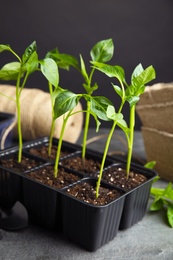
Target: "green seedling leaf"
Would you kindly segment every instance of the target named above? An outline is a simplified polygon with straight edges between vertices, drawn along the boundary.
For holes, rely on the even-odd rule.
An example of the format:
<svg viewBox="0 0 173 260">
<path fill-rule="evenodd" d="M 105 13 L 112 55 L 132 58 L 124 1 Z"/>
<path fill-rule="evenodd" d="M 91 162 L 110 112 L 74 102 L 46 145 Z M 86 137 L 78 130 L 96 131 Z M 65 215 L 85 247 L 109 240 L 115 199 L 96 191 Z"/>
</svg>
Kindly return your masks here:
<svg viewBox="0 0 173 260">
<path fill-rule="evenodd" d="M 173 201 L 173 193 L 172 184 L 170 181 L 164 191 L 163 195 Z"/>
<path fill-rule="evenodd" d="M 137 65 L 132 74 L 132 77 L 131 82 L 133 79 L 134 78 L 140 75 L 144 70 L 144 69 L 141 63 Z"/>
<path fill-rule="evenodd" d="M 112 83 L 112 85 L 116 93 L 122 98 L 123 98 L 123 92 L 121 88 L 119 86 L 115 85 Z"/>
<path fill-rule="evenodd" d="M 172 228 L 173 226 L 173 189 L 171 181 L 166 187 L 165 189 L 161 188 L 158 188 L 152 187 L 150 192 L 153 197 L 154 195 L 154 200 L 151 206 L 150 205 L 150 210 L 159 210 L 163 208 L 167 210 L 167 216 L 168 222 Z"/>
<path fill-rule="evenodd" d="M 156 161 L 151 161 L 147 163 L 144 165 L 144 167 L 149 169 L 153 169 L 156 164 Z"/>
<path fill-rule="evenodd" d="M 167 214 L 168 222 L 173 229 L 173 205 L 172 205 L 170 206 L 169 206 L 167 210 Z"/>
<path fill-rule="evenodd" d="M 59 52 L 57 48 L 56 48 L 52 50 L 46 54 L 46 58 L 51 58 L 57 63 L 58 67 L 64 69 L 69 70 L 71 66 L 77 69 L 78 70 L 79 70 L 79 66 L 78 61 L 74 56 L 67 54 L 63 54 L 59 53 Z"/>
<path fill-rule="evenodd" d="M 124 69 L 120 66 L 116 65 L 114 66 L 106 64 L 99 62 L 92 62 L 91 60 L 91 62 L 96 69 L 102 72 L 109 77 L 113 77 L 117 78 L 120 82 L 125 82 L 125 74 Z"/>
<path fill-rule="evenodd" d="M 157 211 L 162 209 L 164 204 L 162 199 L 159 197 L 157 197 L 153 202 L 150 207 L 150 211 Z"/>
<path fill-rule="evenodd" d="M 139 64 L 135 69 L 132 74 L 131 79 L 131 85 L 127 86 L 127 88 L 125 92 L 126 94 L 126 100 L 129 102 L 130 106 L 131 107 L 132 107 L 137 104 L 138 100 L 139 102 L 140 95 L 144 93 L 145 89 L 145 84 L 146 84 L 154 79 L 155 79 L 156 75 L 155 71 L 153 67 L 154 66 L 150 66 L 144 70 L 141 64 Z"/>
<path fill-rule="evenodd" d="M 100 41 L 94 45 L 94 46 L 91 50 L 90 54 L 93 61 L 103 62 L 107 62 L 108 61 L 112 58 L 114 51 L 114 45 L 112 39 L 106 39 L 108 40 L 104 40 Z"/>
<path fill-rule="evenodd" d="M 71 66 L 79 70 L 79 67 L 77 59 L 73 56 L 72 55 L 64 54 L 60 54 L 60 59 L 61 63 L 60 62 L 58 64 L 61 69 L 62 67 L 62 65 L 61 64 L 64 64 L 69 67 Z"/>
<path fill-rule="evenodd" d="M 99 130 L 99 128 L 101 124 L 99 120 L 98 119 L 97 114 L 96 114 L 92 111 L 90 110 L 91 115 L 94 117 L 96 124 L 96 132 L 100 131 Z"/>
<path fill-rule="evenodd" d="M 43 74 L 52 85 L 56 88 L 58 87 L 59 81 L 59 75 L 58 68 L 56 63 L 53 59 L 49 58 L 45 58 L 45 59 L 40 61 L 41 66 L 41 70 Z"/>
<path fill-rule="evenodd" d="M 128 133 L 129 131 L 129 129 L 126 122 L 123 118 L 123 114 L 121 113 L 117 113 L 115 112 L 115 108 L 111 105 L 110 104 L 107 108 L 107 116 L 109 119 L 117 122 L 117 124 L 123 131 Z"/>
<path fill-rule="evenodd" d="M 113 105 L 109 105 L 107 108 L 106 114 L 107 112 L 107 116 L 110 120 L 114 120 L 118 119 L 119 115 L 122 119 L 123 118 L 122 114 L 120 114 L 118 115 L 115 111 L 115 109 Z"/>
<path fill-rule="evenodd" d="M 0 71 L 0 79 L 3 80 L 16 80 L 21 69 L 21 64 L 18 62 L 13 62 L 9 63 L 3 66 Z"/>
<path fill-rule="evenodd" d="M 98 89 L 98 84 L 96 83 L 95 82 L 93 86 L 91 86 L 91 89 L 92 93 L 96 90 Z"/>
<path fill-rule="evenodd" d="M 34 51 L 30 56 L 27 61 L 22 67 L 22 71 L 25 72 L 26 70 L 28 74 L 30 74 L 35 71 L 37 70 L 38 66 L 38 55 L 36 51 Z"/>
<path fill-rule="evenodd" d="M 81 68 L 81 72 L 85 80 L 85 82 L 88 82 L 89 80 L 88 74 L 87 73 L 86 68 L 82 55 L 80 55 L 80 60 Z M 89 88 L 87 84 L 83 84 L 85 89 L 86 89 L 86 90 L 88 94 Z"/>
<path fill-rule="evenodd" d="M 95 97 L 90 97 L 91 107 L 91 111 L 95 113 L 97 116 L 99 118 L 103 120 L 107 121 L 111 120 L 107 117 L 107 107 L 113 104 L 112 103 L 110 100 L 103 96 L 93 96 Z"/>
<path fill-rule="evenodd" d="M 129 103 L 130 107 L 134 107 L 132 106 L 136 105 L 140 98 L 138 97 L 140 96 L 129 96 L 129 94 L 126 98 L 126 99 Z M 126 93 L 127 93 L 127 92 L 126 91 Z"/>
<path fill-rule="evenodd" d="M 11 49 L 9 45 L 0 44 L 0 53 L 4 51 L 11 51 Z"/>
<path fill-rule="evenodd" d="M 63 89 L 59 87 L 57 87 L 51 94 L 51 99 L 54 105 L 54 103 L 56 98 L 59 94 L 59 93 L 63 91 Z"/>
<path fill-rule="evenodd" d="M 35 40 L 32 44 L 27 47 L 22 57 L 22 64 L 28 63 L 27 62 L 30 58 L 35 51 L 36 53 L 37 45 L 36 47 L 36 43 Z"/>
<path fill-rule="evenodd" d="M 93 92 L 98 89 L 98 84 L 96 83 L 92 86 L 87 85 L 89 84 L 83 83 L 83 86 L 86 91 L 88 95 L 92 95 Z"/>
<path fill-rule="evenodd" d="M 66 90 L 61 90 L 63 91 L 58 92 L 58 94 L 56 98 L 55 97 L 54 112 L 54 120 L 59 117 L 61 116 L 72 109 L 74 109 L 77 105 L 81 96 L 82 95 L 78 95 L 70 91 Z"/>
<path fill-rule="evenodd" d="M 165 189 L 152 187 L 150 191 L 150 193 L 154 196 L 163 196 L 164 190 Z"/>
<path fill-rule="evenodd" d="M 134 71 L 132 74 L 132 79 L 131 81 L 132 85 L 136 87 L 137 89 L 135 90 L 139 92 L 138 95 L 141 94 L 143 94 L 139 91 L 141 87 L 142 86 L 143 86 L 151 81 L 155 79 L 156 75 L 155 71 L 153 67 L 154 66 L 150 66 L 148 67 L 139 74 L 138 75 L 139 71 L 138 66 Z M 140 64 L 139 66 L 141 67 Z M 141 72 L 141 69 L 140 70 Z"/>
</svg>

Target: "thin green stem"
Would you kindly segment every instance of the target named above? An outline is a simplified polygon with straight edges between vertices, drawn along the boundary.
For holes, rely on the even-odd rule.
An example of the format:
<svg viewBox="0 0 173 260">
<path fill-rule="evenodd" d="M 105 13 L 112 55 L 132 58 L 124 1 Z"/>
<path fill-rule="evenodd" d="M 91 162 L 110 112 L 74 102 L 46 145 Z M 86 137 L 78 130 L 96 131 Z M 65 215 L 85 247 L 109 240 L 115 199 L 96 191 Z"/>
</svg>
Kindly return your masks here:
<svg viewBox="0 0 173 260">
<path fill-rule="evenodd" d="M 60 158 L 61 150 L 63 139 L 64 134 L 67 121 L 68 121 L 68 119 L 70 116 L 72 112 L 72 110 L 70 110 L 66 116 L 64 116 L 63 122 L 61 130 L 59 139 L 58 144 L 56 156 L 54 168 L 54 177 L 57 178 L 58 174 L 58 167 Z"/>
<path fill-rule="evenodd" d="M 29 75 L 29 73 L 26 73 L 23 81 L 19 91 L 19 95 L 18 93 L 19 97 L 20 97 L 22 91 L 25 85 Z"/>
<path fill-rule="evenodd" d="M 106 158 L 110 144 L 112 137 L 113 134 L 117 123 L 118 122 L 114 121 L 111 129 L 109 133 L 108 137 L 106 141 L 106 145 L 105 146 L 103 155 L 101 164 L 100 169 L 99 175 L 96 187 L 96 198 L 98 198 L 99 194 L 99 190 L 102 177 L 103 170 Z"/>
<path fill-rule="evenodd" d="M 86 150 L 86 146 L 88 133 L 90 118 L 90 101 L 87 102 L 87 107 L 85 121 L 84 132 L 83 136 L 82 149 L 82 154 L 83 164 L 85 160 Z"/>
<path fill-rule="evenodd" d="M 18 157 L 18 161 L 20 164 L 22 157 L 22 151 L 23 143 L 22 136 L 21 121 L 21 115 L 20 100 L 20 72 L 17 79 L 16 88 L 16 100 L 17 116 L 17 122 L 18 134 L 19 144 Z"/>
<path fill-rule="evenodd" d="M 95 69 L 96 68 L 92 68 L 89 78 L 89 82 L 88 85 L 91 86 L 91 83 L 92 79 Z"/>
<path fill-rule="evenodd" d="M 134 135 L 135 119 L 135 110 L 136 106 L 134 104 L 130 109 L 130 124 L 129 122 L 130 133 L 128 145 L 128 151 L 127 160 L 126 169 L 127 179 L 129 176 L 130 168 L 132 156 L 133 148 Z"/>
<path fill-rule="evenodd" d="M 52 114 L 52 120 L 50 134 L 49 140 L 48 153 L 49 157 L 51 155 L 52 145 L 53 136 L 54 132 L 55 125 L 54 114 L 54 108 L 53 110 L 54 104 L 52 96 L 53 91 L 52 86 L 53 85 L 49 82 L 48 81 L 49 87 L 49 91 L 51 100 Z"/>
<path fill-rule="evenodd" d="M 53 137 L 55 126 L 55 119 L 54 121 L 52 117 L 52 122 L 51 127 L 49 139 L 48 152 L 49 157 L 51 154 L 52 147 Z"/>
<path fill-rule="evenodd" d="M 82 155 L 83 167 L 85 167 L 85 163 L 86 149 L 87 144 L 88 132 L 90 120 L 90 101 L 87 101 L 87 107 L 85 120 L 84 131 L 83 137 L 82 148 Z M 87 84 L 88 85 L 90 89 L 90 93 L 86 93 L 90 96 L 92 95 L 91 83 L 94 71 L 95 71 L 95 68 L 92 68 Z"/>
<path fill-rule="evenodd" d="M 114 120 L 113 123 L 112 127 L 107 138 L 105 146 L 103 155 L 101 164 L 100 168 L 99 175 L 96 187 L 96 198 L 98 198 L 99 194 L 99 190 L 100 186 L 103 173 L 103 170 L 105 163 L 106 158 L 110 144 L 113 134 L 114 133 L 117 122 L 118 121 Z M 125 99 L 123 99 L 120 106 L 118 113 L 120 113 L 121 112 L 125 101 L 123 100 Z"/>
<path fill-rule="evenodd" d="M 10 47 L 10 51 L 19 61 L 21 64 L 21 59 Z"/>
</svg>

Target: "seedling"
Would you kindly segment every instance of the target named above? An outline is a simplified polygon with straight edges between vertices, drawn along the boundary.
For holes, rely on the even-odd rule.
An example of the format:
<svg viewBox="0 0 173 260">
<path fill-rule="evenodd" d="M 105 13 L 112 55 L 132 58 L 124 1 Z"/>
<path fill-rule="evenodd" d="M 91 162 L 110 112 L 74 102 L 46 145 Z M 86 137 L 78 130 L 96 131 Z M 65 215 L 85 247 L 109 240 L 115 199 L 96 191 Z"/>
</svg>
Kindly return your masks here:
<svg viewBox="0 0 173 260">
<path fill-rule="evenodd" d="M 73 114 L 78 113 L 82 111 L 78 111 L 74 112 L 73 110 L 77 105 L 81 97 L 81 95 L 78 95 L 70 91 L 63 89 L 60 90 L 55 99 L 54 108 L 54 120 L 59 117 L 62 116 L 63 116 L 63 122 L 62 127 L 60 133 L 57 150 L 54 168 L 54 177 L 56 178 L 58 174 L 58 169 L 60 156 L 63 139 L 64 133 L 66 126 L 68 120 L 70 116 L 75 115 Z"/>
<path fill-rule="evenodd" d="M 27 47 L 24 53 L 20 59 L 19 55 L 8 45 L 1 44 L 0 47 L 0 53 L 4 51 L 8 51 L 10 52 L 16 57 L 18 61 L 11 62 L 6 64 L 1 68 L 0 73 L 0 79 L 3 80 L 7 81 L 14 80 L 16 81 L 16 99 L 13 101 L 16 102 L 17 118 L 18 139 L 19 139 L 18 161 L 19 162 L 21 162 L 22 154 L 23 142 L 22 138 L 21 119 L 21 115 L 20 98 L 22 91 L 25 86 L 28 76 L 36 70 L 37 70 L 38 64 L 38 57 L 36 49 L 36 43 L 35 40 L 32 44 Z M 0 94 L 4 95 L 3 93 Z"/>
<path fill-rule="evenodd" d="M 90 96 L 86 94 L 76 94 L 68 90 L 64 89 L 59 89 L 56 96 L 54 104 L 54 120 L 59 117 L 63 115 L 63 122 L 62 127 L 60 133 L 57 150 L 54 169 L 54 176 L 57 177 L 58 173 L 58 167 L 60 156 L 61 149 L 62 145 L 63 137 L 67 122 L 70 116 L 72 116 L 76 113 L 84 112 L 86 113 L 89 111 L 83 110 L 74 112 L 73 110 L 77 105 L 79 101 L 82 97 L 86 100 L 90 100 L 92 102 L 93 97 Z M 98 117 L 103 117 L 104 113 L 104 108 L 105 110 L 104 104 L 100 103 L 95 109 L 91 110 L 90 109 L 90 113 L 94 118 L 96 122 L 96 131 L 98 131 L 100 123 L 98 119 Z M 101 101 L 106 99 L 104 97 L 100 97 L 100 101 Z"/>
<path fill-rule="evenodd" d="M 60 54 L 57 48 L 47 54 L 47 57 L 50 57 L 54 59 L 59 67 L 68 70 L 70 66 L 71 66 L 78 70 L 82 76 L 84 80 L 83 86 L 87 94 L 82 94 L 86 101 L 86 112 L 85 110 L 86 115 L 85 119 L 82 146 L 82 155 L 83 163 L 85 166 L 86 145 L 88 136 L 88 132 L 90 120 L 91 113 L 96 119 L 96 115 L 101 119 L 106 120 L 110 120 L 106 116 L 106 112 L 107 106 L 113 104 L 105 97 L 97 96 L 93 96 L 93 92 L 98 89 L 97 83 L 92 84 L 93 75 L 96 68 L 92 68 L 91 72 L 87 74 L 86 66 L 83 59 L 82 55 L 80 55 L 80 66 L 77 60 L 74 56 L 66 54 Z M 114 46 L 111 38 L 107 40 L 103 40 L 95 44 L 93 48 L 91 49 L 90 54 L 92 61 L 98 62 L 102 62 L 104 63 L 108 61 L 112 58 L 114 50 Z M 98 119 L 97 121 L 97 128 L 98 130 Z"/>
<path fill-rule="evenodd" d="M 53 136 L 54 134 L 55 123 L 54 116 L 54 108 L 55 98 L 56 94 L 62 89 L 59 86 L 59 73 L 57 65 L 55 61 L 51 58 L 48 58 L 48 57 L 44 59 L 40 61 L 39 60 L 40 66 L 40 68 L 42 73 L 46 78 L 48 82 L 49 91 L 51 100 L 52 121 L 50 133 L 49 138 L 48 154 L 50 155 L 51 153 Z"/>
<path fill-rule="evenodd" d="M 92 87 L 92 79 L 94 72 L 94 67 L 89 74 L 87 74 L 86 67 L 81 54 L 80 57 L 80 67 L 77 59 L 73 56 L 68 54 L 60 53 L 57 48 L 56 48 L 51 51 L 47 53 L 46 57 L 41 63 L 41 70 L 44 75 L 48 80 L 49 84 L 49 88 L 52 99 L 52 115 L 53 121 L 51 131 L 51 136 L 53 136 L 54 123 L 57 118 L 63 115 L 63 122 L 58 144 L 56 157 L 54 169 L 54 176 L 57 177 L 58 171 L 58 167 L 63 138 L 64 133 L 67 122 L 70 116 L 74 115 L 73 109 L 78 103 L 82 96 L 86 101 L 87 105 L 87 109 L 85 110 L 75 112 L 75 113 L 84 112 L 86 113 L 85 123 L 84 130 L 82 146 L 82 152 L 83 164 L 85 164 L 85 158 L 87 138 L 90 119 L 90 115 L 94 116 L 96 123 L 96 131 L 98 131 L 100 122 L 99 122 L 98 118 L 105 120 L 109 120 L 106 115 L 107 106 L 113 104 L 105 97 L 97 96 L 93 97 L 92 94 L 99 86 L 95 83 Z M 59 77 L 57 81 L 57 77 L 58 75 L 56 71 L 56 79 L 52 79 L 54 78 L 53 72 L 55 69 L 55 65 L 53 64 L 52 59 L 56 62 L 58 68 L 69 70 L 71 66 L 78 70 L 84 79 L 85 84 L 83 84 L 86 94 L 76 94 L 68 90 L 58 87 Z M 111 39 L 108 40 L 100 41 L 93 47 L 90 53 L 91 57 L 93 61 L 97 61 L 104 62 L 109 61 L 112 57 L 114 48 L 113 43 Z M 51 140 L 49 143 L 49 154 L 51 149 Z M 52 62 L 53 70 L 49 66 Z M 54 90 L 52 89 L 52 85 L 54 86 Z"/>
<path fill-rule="evenodd" d="M 94 91 L 98 89 L 98 87 L 97 83 L 92 84 L 92 80 L 95 69 L 94 66 L 91 70 L 90 74 L 88 74 L 86 68 L 82 55 L 80 55 L 81 71 L 80 71 L 84 79 L 83 87 L 90 98 L 87 99 L 87 105 L 85 122 L 84 126 L 84 130 L 82 146 L 82 157 L 84 166 L 85 166 L 86 146 L 87 142 L 89 125 L 90 121 L 90 117 L 91 111 L 92 111 L 97 114 L 98 117 L 104 120 L 108 120 L 106 116 L 104 115 L 106 115 L 105 111 L 108 105 L 111 105 L 111 102 L 106 98 L 98 96 L 94 97 L 92 97 Z M 100 62 L 104 63 L 110 61 L 113 55 L 114 51 L 114 47 L 112 39 L 107 39 L 109 40 L 104 40 L 100 41 L 94 45 L 90 52 L 90 55 L 93 62 Z M 96 113 L 99 112 L 99 114 Z"/>
<path fill-rule="evenodd" d="M 152 187 L 150 193 L 154 200 L 153 201 L 150 207 L 150 211 L 155 211 L 166 210 L 167 217 L 168 223 L 173 229 L 173 185 L 170 181 L 167 186 L 164 188 L 162 188 Z M 159 177 L 156 177 L 155 182 L 159 180 Z"/>
<path fill-rule="evenodd" d="M 100 172 L 97 184 L 96 191 L 96 197 L 99 193 L 99 188 L 102 176 L 103 169 L 110 142 L 116 126 L 117 125 L 122 129 L 126 136 L 128 145 L 128 151 L 126 169 L 127 178 L 128 178 L 130 170 L 131 161 L 133 148 L 134 137 L 135 119 L 135 109 L 136 105 L 139 100 L 139 96 L 144 92 L 145 88 L 145 84 L 146 84 L 155 78 L 155 72 L 154 67 L 150 66 L 144 70 L 141 64 L 138 65 L 133 72 L 131 78 L 131 83 L 132 84 L 128 85 L 125 78 L 125 73 L 123 68 L 119 66 L 113 66 L 101 63 L 96 62 L 92 62 L 93 66 L 97 69 L 105 74 L 110 77 L 115 77 L 119 82 L 121 87 L 113 84 L 114 89 L 121 99 L 121 103 L 117 113 L 116 114 L 115 109 L 112 105 L 107 108 L 107 117 L 113 120 L 113 124 L 107 139 L 101 165 Z M 130 109 L 129 128 L 123 118 L 121 112 L 126 101 L 130 104 Z"/>
</svg>

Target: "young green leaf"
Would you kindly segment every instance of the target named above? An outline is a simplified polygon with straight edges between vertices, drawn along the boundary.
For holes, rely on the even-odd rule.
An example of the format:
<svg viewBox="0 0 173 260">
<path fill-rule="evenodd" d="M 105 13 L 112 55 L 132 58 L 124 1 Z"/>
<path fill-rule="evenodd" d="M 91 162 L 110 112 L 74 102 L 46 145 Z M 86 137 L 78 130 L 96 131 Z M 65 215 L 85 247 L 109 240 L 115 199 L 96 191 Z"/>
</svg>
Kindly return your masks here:
<svg viewBox="0 0 173 260">
<path fill-rule="evenodd" d="M 69 70 L 71 66 L 77 69 L 78 70 L 79 70 L 79 66 L 78 61 L 74 56 L 67 54 L 63 54 L 59 53 L 58 49 L 56 48 L 50 51 L 46 54 L 46 58 L 51 58 L 57 63 L 58 67 L 64 69 Z"/>
<path fill-rule="evenodd" d="M 0 53 L 4 51 L 11 51 L 11 49 L 9 45 L 0 44 Z"/>
<path fill-rule="evenodd" d="M 157 197 L 153 202 L 150 207 L 150 211 L 157 211 L 162 209 L 164 204 L 163 200 L 161 199 L 163 198 Z"/>
<path fill-rule="evenodd" d="M 142 86 L 143 86 L 149 82 L 155 79 L 156 75 L 155 71 L 153 67 L 154 66 L 150 66 L 148 67 L 139 74 L 138 75 L 135 68 L 134 72 L 132 73 L 132 77 L 131 84 L 136 87 L 136 91 L 138 91 L 138 92 L 134 94 L 141 94 L 143 93 L 139 92 L 139 88 Z"/>
<path fill-rule="evenodd" d="M 144 165 L 144 167 L 149 169 L 153 169 L 156 164 L 156 161 L 151 161 L 147 163 Z"/>
<path fill-rule="evenodd" d="M 153 197 L 154 197 L 154 201 L 152 203 L 150 207 L 150 210 L 153 211 L 159 210 L 163 208 L 164 210 L 165 208 L 167 212 L 167 216 L 168 222 L 172 228 L 173 226 L 173 191 L 172 184 L 171 182 L 165 187 L 167 188 L 160 188 L 152 187 L 150 192 Z"/>
<path fill-rule="evenodd" d="M 23 55 L 22 56 L 22 64 L 28 63 L 27 62 L 30 58 L 33 53 L 36 52 L 37 48 L 35 40 L 34 42 L 27 47 Z"/>
<path fill-rule="evenodd" d="M 80 55 L 80 60 L 81 68 L 81 72 L 83 76 L 83 77 L 85 80 L 85 82 L 88 82 L 89 80 L 88 74 L 87 73 L 86 68 L 82 55 Z M 85 84 L 87 87 L 86 91 L 88 92 L 89 91 L 88 86 L 89 85 Z"/>
<path fill-rule="evenodd" d="M 37 70 L 38 66 L 38 55 L 36 51 L 34 51 L 28 58 L 28 59 L 24 65 L 22 65 L 22 70 L 23 72 L 27 72 L 28 74 L 28 75 Z"/>
<path fill-rule="evenodd" d="M 126 90 L 127 97 L 126 95 L 126 99 L 129 103 L 130 107 L 134 107 L 132 106 L 136 105 L 140 98 L 138 97 L 140 96 L 134 96 L 136 95 L 132 96 L 134 95 L 129 95 L 127 91 Z"/>
<path fill-rule="evenodd" d="M 115 111 L 115 109 L 113 105 L 109 105 L 107 108 L 106 115 L 107 113 L 107 116 L 109 119 L 115 121 L 113 120 L 117 120 L 121 118 L 122 120 L 123 116 L 120 112 L 118 115 Z"/>
<path fill-rule="evenodd" d="M 173 205 L 170 205 L 167 210 L 167 214 L 168 222 L 173 229 Z"/>
<path fill-rule="evenodd" d="M 112 102 L 110 100 L 103 96 L 92 96 L 91 98 L 90 96 L 91 108 L 90 106 L 91 111 L 95 113 L 97 116 L 99 118 L 106 121 L 107 121 L 111 120 L 108 118 L 106 113 L 107 109 L 108 106 L 112 105 Z"/>
<path fill-rule="evenodd" d="M 99 130 L 99 128 L 101 124 L 99 120 L 98 119 L 97 114 L 96 114 L 92 111 L 90 110 L 91 115 L 94 117 L 96 124 L 96 132 L 100 131 Z"/>
<path fill-rule="evenodd" d="M 103 62 L 107 62 L 108 61 L 112 58 L 114 51 L 114 45 L 112 39 L 106 39 L 108 40 L 104 40 L 100 41 L 94 45 L 92 49 L 91 50 L 90 54 L 93 61 Z"/>
<path fill-rule="evenodd" d="M 57 97 L 55 98 L 54 111 L 54 120 L 59 117 L 61 116 L 72 109 L 74 109 L 77 105 L 81 96 L 82 95 L 78 95 L 70 91 L 66 90 L 61 90 L 63 91 L 59 91 Z"/>
<path fill-rule="evenodd" d="M 119 86 L 115 85 L 112 83 L 112 85 L 116 93 L 122 98 L 123 98 L 123 91 Z"/>
<path fill-rule="evenodd" d="M 164 192 L 164 189 L 160 188 L 152 187 L 150 191 L 151 195 L 152 195 L 156 197 L 157 196 L 162 196 Z"/>
<path fill-rule="evenodd" d="M 0 73 L 0 79 L 3 80 L 7 80 L 5 81 L 12 80 L 16 80 L 20 71 L 21 67 L 21 64 L 18 62 L 12 62 L 8 63 L 1 68 Z"/>
<path fill-rule="evenodd" d="M 61 65 L 66 65 L 67 68 L 67 65 L 70 69 L 70 65 L 71 66 L 77 69 L 78 71 L 79 69 L 79 65 L 77 60 L 74 56 L 67 54 L 60 54 L 60 62 L 58 64 L 59 67 L 62 68 L 64 67 Z"/>
<path fill-rule="evenodd" d="M 120 66 L 116 65 L 114 66 L 106 64 L 99 62 L 92 62 L 91 60 L 91 64 L 92 63 L 94 68 L 102 72 L 109 77 L 113 77 L 117 78 L 120 82 L 124 82 L 125 84 L 125 74 L 124 69 Z"/>
<path fill-rule="evenodd" d="M 173 201 L 173 193 L 172 184 L 173 183 L 169 182 L 165 189 L 163 193 L 163 195 Z"/>
<path fill-rule="evenodd" d="M 107 108 L 107 117 L 111 120 L 116 121 L 116 123 L 124 132 L 129 133 L 129 129 L 126 122 L 123 118 L 123 114 L 121 113 L 117 113 L 115 112 L 115 108 L 113 106 L 109 105 Z"/>
<path fill-rule="evenodd" d="M 131 81 L 133 81 L 133 77 L 134 78 L 140 75 L 144 70 L 144 69 L 141 63 L 137 65 L 133 72 L 131 77 Z"/>
<path fill-rule="evenodd" d="M 94 83 L 94 85 L 90 87 L 91 92 L 93 93 L 94 91 L 98 89 L 98 84 L 96 83 Z"/>
<path fill-rule="evenodd" d="M 56 63 L 53 59 L 49 58 L 45 58 L 45 59 L 40 61 L 41 66 L 41 70 L 43 74 L 52 85 L 56 88 L 58 87 L 59 81 L 59 77 L 58 68 Z"/>
</svg>

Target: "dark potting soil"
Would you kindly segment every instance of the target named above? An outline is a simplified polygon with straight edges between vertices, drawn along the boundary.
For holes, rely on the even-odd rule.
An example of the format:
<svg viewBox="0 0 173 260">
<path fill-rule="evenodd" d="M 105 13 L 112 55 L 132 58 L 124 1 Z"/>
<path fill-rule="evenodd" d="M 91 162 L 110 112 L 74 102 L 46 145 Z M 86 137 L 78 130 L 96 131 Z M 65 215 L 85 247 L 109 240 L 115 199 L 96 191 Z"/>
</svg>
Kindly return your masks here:
<svg viewBox="0 0 173 260">
<path fill-rule="evenodd" d="M 99 192 L 99 196 L 97 199 L 96 196 L 95 188 L 89 184 L 84 182 L 85 183 L 75 185 L 72 187 L 67 189 L 67 192 L 73 196 L 88 203 L 96 205 L 104 205 L 114 200 L 120 196 L 121 194 L 120 192 L 114 189 L 109 189 L 101 187 L 100 186 Z M 54 177 L 53 172 L 53 167 L 51 166 L 47 166 L 42 168 L 41 168 L 36 171 L 33 171 L 27 174 L 33 179 L 50 186 L 59 189 L 69 185 L 76 182 L 76 181 L 80 180 L 80 178 L 72 173 L 66 173 L 63 167 L 58 170 L 58 174 L 57 178 Z"/>
<path fill-rule="evenodd" d="M 58 176 L 59 177 L 55 178 L 53 172 L 54 166 L 46 166 L 28 173 L 30 177 L 40 182 L 59 189 L 74 183 L 81 179 L 77 176 L 72 173 L 67 173 L 64 169 L 59 167 Z M 130 172 L 128 179 L 126 176 L 126 172 L 122 168 L 113 166 L 104 171 L 102 179 L 106 182 L 117 186 L 118 187 L 123 188 L 126 192 L 138 186 L 147 180 L 146 177 L 141 174 Z M 118 195 L 116 190 L 110 190 L 100 187 L 99 196 L 96 200 L 95 192 L 95 188 L 91 187 L 87 182 L 83 187 L 76 186 L 72 188 L 68 189 L 68 193 L 72 191 L 72 195 L 85 201 L 96 205 L 101 205 L 106 204 L 115 199 Z M 69 158 L 60 162 L 64 165 L 69 168 L 77 170 L 79 172 L 88 173 L 92 176 L 96 177 L 96 173 L 99 172 L 100 167 L 100 163 L 90 159 L 85 159 L 85 168 L 83 168 L 82 160 L 80 156 L 78 157 L 73 157 L 69 162 Z M 10 168 L 14 171 L 19 173 L 24 171 L 29 170 L 34 167 L 42 164 L 42 162 L 36 161 L 34 159 L 28 158 L 23 155 L 21 163 L 18 163 L 16 155 L 15 159 L 13 154 L 13 157 L 6 159 L 0 160 L 0 165 L 6 168 Z M 84 196 L 84 191 L 86 193 Z"/>
<path fill-rule="evenodd" d="M 106 182 L 117 186 L 118 187 L 122 188 L 126 191 L 129 191 L 143 183 L 147 181 L 147 179 L 144 175 L 131 171 L 130 172 L 128 177 L 127 179 L 126 171 L 120 167 L 116 167 L 114 166 L 110 168 L 103 172 L 102 180 L 106 181 Z"/>
<path fill-rule="evenodd" d="M 11 169 L 11 170 L 19 173 L 22 172 L 27 171 L 33 168 L 41 165 L 42 163 L 42 161 L 39 161 L 28 157 L 22 156 L 22 159 L 20 163 L 18 161 L 17 156 L 11 155 L 9 158 L 3 159 L 0 160 L 0 165 L 6 168 L 7 169 Z"/>
<path fill-rule="evenodd" d="M 121 196 L 121 194 L 118 190 L 114 189 L 109 189 L 102 187 L 99 188 L 99 194 L 98 198 L 96 198 L 96 194 L 95 187 L 86 182 L 82 182 L 67 189 L 67 193 L 87 203 L 89 203 L 95 205 L 105 205 Z"/>
<path fill-rule="evenodd" d="M 57 177 L 54 177 L 54 167 L 52 166 L 45 166 L 29 173 L 28 174 L 31 178 L 45 184 L 55 188 L 57 188 L 59 189 L 69 185 L 70 184 L 74 183 L 79 180 L 80 180 L 79 176 L 76 175 L 72 173 L 67 173 L 63 168 L 59 168 Z"/>
<path fill-rule="evenodd" d="M 57 150 L 57 146 L 53 145 L 51 150 L 51 154 L 49 156 L 48 150 L 48 146 L 42 146 L 35 148 L 31 148 L 29 149 L 29 153 L 30 153 L 36 156 L 46 159 L 55 159 Z M 69 154 L 69 153 L 65 151 L 61 151 L 61 155 L 59 156 L 63 157 Z"/>
<path fill-rule="evenodd" d="M 99 162 L 92 159 L 85 159 L 85 164 L 83 161 L 81 157 L 79 156 L 75 156 L 70 158 L 64 159 L 60 162 L 61 164 L 62 165 L 68 168 L 73 169 L 80 172 L 85 173 L 91 174 L 92 173 L 96 173 L 100 168 L 100 164 Z"/>
<path fill-rule="evenodd" d="M 123 169 L 119 167 L 118 168 L 113 166 L 103 172 L 102 180 L 106 181 L 106 182 L 117 186 L 118 187 L 122 188 L 126 191 L 129 191 L 134 188 L 145 182 L 147 179 L 144 175 L 131 171 L 128 178 L 127 177 L 125 169 Z M 100 163 L 91 159 L 85 159 L 85 167 L 83 166 L 83 162 L 81 158 L 82 157 L 76 156 L 75 157 L 69 158 L 66 159 L 61 161 L 62 165 L 68 168 L 74 169 L 83 173 L 87 173 L 91 176 L 99 177 L 95 175 L 97 174 L 95 173 L 99 172 L 100 168 Z"/>
</svg>

